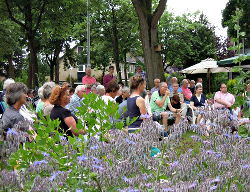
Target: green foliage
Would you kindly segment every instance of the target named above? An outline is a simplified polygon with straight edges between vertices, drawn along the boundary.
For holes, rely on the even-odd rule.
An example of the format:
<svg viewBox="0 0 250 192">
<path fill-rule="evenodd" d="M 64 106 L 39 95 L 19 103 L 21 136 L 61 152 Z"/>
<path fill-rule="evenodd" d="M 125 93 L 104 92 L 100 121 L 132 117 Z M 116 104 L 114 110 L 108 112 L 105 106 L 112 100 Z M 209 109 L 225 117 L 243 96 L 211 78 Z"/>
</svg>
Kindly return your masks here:
<svg viewBox="0 0 250 192">
<path fill-rule="evenodd" d="M 108 105 L 98 96 L 92 93 L 85 96 L 81 107 L 79 107 L 79 111 L 77 114 L 78 118 L 79 116 L 79 121 L 77 127 L 80 129 L 86 129 L 88 134 L 88 137 L 94 136 L 99 132 L 101 133 L 100 138 L 101 140 L 105 139 L 105 135 L 111 128 L 115 128 L 122 129 L 124 125 L 122 121 L 116 121 L 118 120 L 120 116 L 118 110 L 118 106 L 117 104 L 110 101 L 109 101 Z"/>
<path fill-rule="evenodd" d="M 204 59 L 211 58 L 216 58 L 216 38 L 213 25 L 212 27 L 207 18 L 204 14 L 200 13 L 188 14 L 181 16 L 175 16 L 171 13 L 166 12 L 162 17 L 160 23 L 159 30 L 161 42 L 164 46 L 163 52 L 163 62 L 169 65 L 181 67 L 185 68 L 199 62 Z"/>
<path fill-rule="evenodd" d="M 235 22 L 233 22 L 233 18 L 235 17 L 233 13 L 237 10 L 237 8 L 242 10 L 241 13 L 242 16 L 241 17 L 238 22 L 239 25 L 243 33 L 244 32 L 245 32 L 245 36 L 247 39 L 248 47 L 250 44 L 250 40 L 249 42 L 250 34 L 250 27 L 249 29 L 250 23 L 250 19 L 249 21 L 250 15 L 250 11 L 249 13 L 250 7 L 250 1 L 248 0 L 229 0 L 225 8 L 222 13 L 222 18 L 223 16 L 222 23 L 223 27 L 228 27 L 228 33 L 230 37 L 236 37 L 236 29 Z"/>
<path fill-rule="evenodd" d="M 182 73 L 178 72 L 174 72 L 171 74 L 165 73 L 164 75 L 166 79 L 166 80 L 170 77 L 177 77 L 178 81 L 181 82 L 182 82 L 182 80 L 186 78 L 186 75 Z"/>
<path fill-rule="evenodd" d="M 215 92 L 219 91 L 220 85 L 222 83 L 223 83 L 227 84 L 228 78 L 228 73 L 213 73 L 215 74 L 211 74 L 211 91 L 212 93 Z"/>
<path fill-rule="evenodd" d="M 241 107 L 242 106 L 246 103 L 247 99 L 246 100 L 246 95 L 244 94 L 246 89 L 246 81 L 250 76 L 250 71 L 246 71 L 246 72 L 240 67 L 234 67 L 232 71 L 240 74 L 233 80 L 229 81 L 232 82 L 234 82 L 232 87 L 231 90 L 231 94 L 232 92 L 235 96 L 236 94 L 236 100 L 234 106 L 233 104 L 233 108 L 237 107 Z M 246 117 L 250 117 L 250 113 L 249 108 L 248 109 L 247 107 L 243 109 L 244 116 Z"/>
<path fill-rule="evenodd" d="M 228 92 L 232 93 L 236 92 L 234 90 L 234 88 L 236 84 L 236 80 L 234 79 L 232 79 L 228 81 L 227 84 L 227 88 Z"/>
<path fill-rule="evenodd" d="M 138 25 L 138 21 L 133 7 L 129 0 L 114 0 L 110 1 L 98 0 L 90 1 L 91 35 L 91 62 L 92 66 L 104 71 L 106 67 L 110 65 L 110 62 L 114 62 L 115 58 L 115 51 L 117 51 L 119 58 L 120 62 L 125 62 L 126 58 L 126 53 L 132 52 L 133 54 L 138 55 L 142 54 L 139 38 Z M 114 38 L 115 34 L 118 38 L 118 50 L 116 50 L 114 42 Z M 83 56 L 82 64 L 86 62 L 86 56 Z M 83 42 L 83 47 L 86 47 L 86 38 Z M 84 49 L 83 54 L 87 55 L 86 54 L 86 49 Z"/>
<path fill-rule="evenodd" d="M 239 135 L 246 138 L 249 137 L 250 137 L 250 130 L 247 129 L 245 125 L 240 125 L 238 131 Z"/>
<path fill-rule="evenodd" d="M 234 108 L 244 106 L 247 100 L 245 93 L 246 85 L 246 81 L 249 79 L 250 75 L 250 71 L 243 71 L 243 68 L 240 67 L 234 67 L 232 71 L 239 74 L 234 80 L 235 82 L 232 89 L 232 93 L 236 96 L 236 100 L 233 106 L 232 107 Z M 241 31 L 240 20 L 242 19 L 243 13 L 242 9 L 236 8 L 235 15 L 232 16 L 232 20 L 231 21 L 233 25 L 234 23 L 234 29 L 236 32 L 236 37 L 232 39 L 235 43 L 235 46 L 231 46 L 231 50 L 235 50 L 239 56 L 234 61 L 234 63 L 239 63 L 239 66 L 240 66 L 241 62 L 248 58 L 244 56 L 240 55 L 240 51 L 243 45 L 240 42 L 241 37 L 245 36 L 245 33 L 239 32 Z M 250 117 L 250 111 L 248 107 L 244 107 L 243 112 L 244 116 L 246 117 Z"/>
<path fill-rule="evenodd" d="M 88 135 L 86 136 L 80 135 L 77 137 L 68 137 L 68 141 L 71 145 L 71 147 L 79 153 L 71 154 L 72 149 L 67 144 L 63 144 L 63 140 L 66 141 L 63 133 L 59 132 L 60 128 L 59 127 L 60 121 L 56 120 L 52 121 L 48 116 L 44 117 L 42 113 L 39 116 L 39 121 L 36 121 L 34 125 L 37 135 L 35 141 L 36 142 L 26 143 L 15 153 L 13 153 L 9 159 L 9 169 L 14 169 L 18 170 L 26 169 L 36 161 L 44 160 L 48 156 L 54 159 L 50 164 L 46 164 L 48 170 L 43 171 L 42 176 L 51 176 L 50 167 L 51 167 L 60 171 L 70 171 L 65 185 L 63 186 L 70 190 L 75 189 L 76 185 L 85 186 L 84 182 L 88 182 L 91 180 L 98 182 L 96 173 L 94 173 L 87 169 L 83 166 L 79 166 L 78 157 L 82 155 L 85 149 L 88 145 L 88 141 L 87 137 L 95 136 L 100 138 L 101 141 L 108 141 L 109 139 L 108 131 L 112 128 L 122 129 L 124 126 L 123 121 L 118 121 L 114 119 L 119 119 L 118 106 L 117 104 L 110 102 L 107 106 L 102 99 L 96 95 L 92 94 L 84 95 L 84 99 L 78 113 L 79 120 L 77 124 L 77 128 L 86 130 Z M 30 182 L 22 186 L 27 190 L 31 188 L 30 184 L 35 180 L 36 173 L 31 173 Z M 35 132 L 30 132 L 31 136 Z M 91 192 L 94 188 L 93 189 L 89 189 Z"/>
</svg>

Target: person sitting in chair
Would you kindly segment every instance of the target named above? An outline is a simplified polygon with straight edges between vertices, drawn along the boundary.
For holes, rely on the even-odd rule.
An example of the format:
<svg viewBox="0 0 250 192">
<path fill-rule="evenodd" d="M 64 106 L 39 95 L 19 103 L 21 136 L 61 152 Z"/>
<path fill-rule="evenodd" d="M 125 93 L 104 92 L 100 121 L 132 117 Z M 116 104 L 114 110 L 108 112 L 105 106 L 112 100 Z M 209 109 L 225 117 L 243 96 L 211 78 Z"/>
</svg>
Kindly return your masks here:
<svg viewBox="0 0 250 192">
<path fill-rule="evenodd" d="M 178 124 L 180 120 L 181 115 L 180 112 L 182 110 L 174 108 L 173 108 L 170 102 L 170 97 L 169 99 L 170 92 L 169 92 L 167 83 L 163 82 L 162 82 L 159 87 L 159 91 L 155 91 L 152 95 L 150 103 L 150 105 L 154 121 L 158 121 L 162 120 L 165 130 L 166 131 L 168 131 L 168 119 L 172 119 L 175 118 L 175 123 Z M 168 107 L 170 111 L 167 111 L 166 108 Z"/>
</svg>

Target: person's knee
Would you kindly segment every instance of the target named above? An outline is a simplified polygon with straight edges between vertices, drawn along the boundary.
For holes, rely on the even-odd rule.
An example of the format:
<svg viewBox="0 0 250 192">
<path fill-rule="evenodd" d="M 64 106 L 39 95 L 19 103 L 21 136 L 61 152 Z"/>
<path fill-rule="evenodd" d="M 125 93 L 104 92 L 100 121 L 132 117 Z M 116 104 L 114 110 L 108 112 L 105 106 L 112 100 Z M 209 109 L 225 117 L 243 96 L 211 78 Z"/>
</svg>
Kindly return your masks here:
<svg viewBox="0 0 250 192">
<path fill-rule="evenodd" d="M 177 118 L 181 118 L 181 113 L 177 113 L 176 116 Z"/>
<path fill-rule="evenodd" d="M 163 119 L 168 118 L 168 113 L 166 112 L 162 112 L 161 116 L 162 114 L 162 118 L 165 118 Z"/>
</svg>

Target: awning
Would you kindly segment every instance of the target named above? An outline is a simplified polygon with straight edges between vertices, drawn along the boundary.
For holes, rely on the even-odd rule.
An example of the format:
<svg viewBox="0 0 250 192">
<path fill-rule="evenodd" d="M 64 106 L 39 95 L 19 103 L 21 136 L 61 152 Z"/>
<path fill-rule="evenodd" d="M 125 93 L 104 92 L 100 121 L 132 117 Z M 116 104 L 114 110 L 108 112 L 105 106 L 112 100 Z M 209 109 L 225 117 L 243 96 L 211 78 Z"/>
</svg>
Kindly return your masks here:
<svg viewBox="0 0 250 192">
<path fill-rule="evenodd" d="M 222 67 L 226 66 L 228 67 L 237 66 L 240 64 L 234 63 L 234 60 L 240 57 L 241 56 L 247 57 L 246 58 L 246 60 L 245 60 L 241 63 L 242 67 L 246 68 L 243 66 L 248 65 L 250 65 L 250 53 L 248 53 L 243 55 L 231 57 L 223 60 L 218 61 L 218 66 Z"/>
</svg>

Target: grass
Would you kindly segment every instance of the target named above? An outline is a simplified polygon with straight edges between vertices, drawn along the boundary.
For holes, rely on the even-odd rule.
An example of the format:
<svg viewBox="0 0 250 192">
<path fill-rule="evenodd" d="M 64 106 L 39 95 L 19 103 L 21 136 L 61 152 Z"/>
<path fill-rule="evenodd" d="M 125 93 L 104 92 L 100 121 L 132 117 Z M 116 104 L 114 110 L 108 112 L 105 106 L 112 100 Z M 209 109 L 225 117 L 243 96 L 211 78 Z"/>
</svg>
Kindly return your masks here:
<svg viewBox="0 0 250 192">
<path fill-rule="evenodd" d="M 197 142 L 192 139 L 191 136 L 197 135 L 196 133 L 189 131 L 182 135 L 182 136 L 180 140 L 180 141 L 179 145 L 175 148 L 176 151 L 178 156 L 179 156 L 184 153 L 188 151 L 190 149 L 194 150 L 192 152 L 193 156 L 195 156 L 199 154 L 200 152 L 200 147 L 202 143 L 201 142 Z"/>
</svg>

